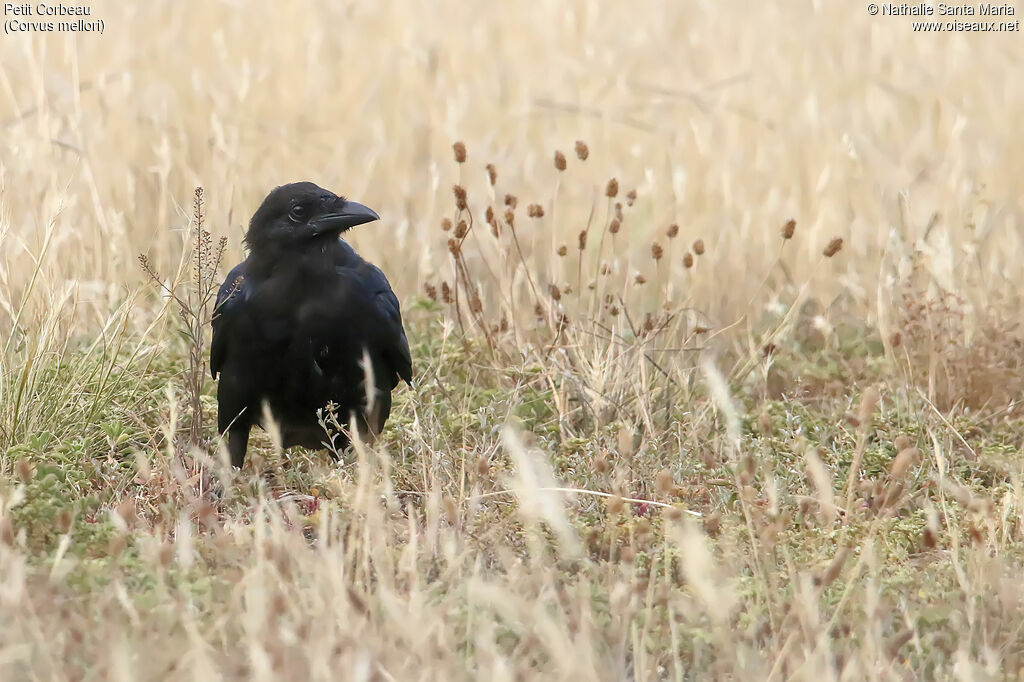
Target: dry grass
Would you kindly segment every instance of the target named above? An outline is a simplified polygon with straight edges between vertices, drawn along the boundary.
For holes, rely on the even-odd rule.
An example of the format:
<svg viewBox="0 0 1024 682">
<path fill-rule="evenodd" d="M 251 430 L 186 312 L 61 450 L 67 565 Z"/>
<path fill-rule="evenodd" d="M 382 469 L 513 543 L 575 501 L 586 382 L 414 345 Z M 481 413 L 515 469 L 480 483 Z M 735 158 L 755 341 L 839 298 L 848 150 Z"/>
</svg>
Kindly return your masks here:
<svg viewBox="0 0 1024 682">
<path fill-rule="evenodd" d="M 355 679 L 708 679 L 992 679 L 1022 670 L 1024 483 L 1020 312 L 1024 246 L 1019 120 L 1024 119 L 1020 40 L 1013 34 L 912 34 L 908 20 L 871 16 L 849 3 L 532 3 L 483 5 L 391 2 L 323 7 L 302 3 L 94 3 L 106 35 L 4 36 L 0 52 L 0 538 L 0 678 L 15 679 L 333 679 L 341 671 Z M 202 292 L 190 279 L 193 187 L 205 187 L 205 225 L 237 260 L 248 215 L 272 185 L 309 178 L 375 207 L 385 220 L 351 234 L 353 245 L 385 270 L 404 303 L 419 388 L 400 391 L 384 437 L 333 467 L 322 453 L 280 452 L 265 437 L 242 474 L 229 471 L 209 425 L 214 387 L 200 384 L 190 339 L 202 339 Z M 137 268 L 138 253 L 189 302 L 182 310 Z"/>
</svg>

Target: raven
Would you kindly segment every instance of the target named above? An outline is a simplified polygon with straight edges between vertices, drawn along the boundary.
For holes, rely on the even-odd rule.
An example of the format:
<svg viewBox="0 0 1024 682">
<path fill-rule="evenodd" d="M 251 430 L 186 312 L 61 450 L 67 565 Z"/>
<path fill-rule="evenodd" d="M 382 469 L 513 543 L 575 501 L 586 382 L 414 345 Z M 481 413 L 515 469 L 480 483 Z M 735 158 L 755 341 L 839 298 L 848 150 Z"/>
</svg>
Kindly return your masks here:
<svg viewBox="0 0 1024 682">
<path fill-rule="evenodd" d="M 218 429 L 226 437 L 232 465 L 240 468 L 244 462 L 251 426 L 262 425 L 264 403 L 280 429 L 283 446 L 299 445 L 316 450 L 326 447 L 328 435 L 318 421 L 317 411 L 333 401 L 339 422 L 346 427 L 353 416 L 362 436 L 380 433 L 391 410 L 391 393 L 400 379 L 412 384 L 412 363 L 398 301 L 382 271 L 359 256 L 339 235 L 351 228 L 380 218 L 373 210 L 308 182 L 297 182 L 272 189 L 251 219 L 245 239 L 250 255 L 231 270 L 218 293 L 212 323 L 210 366 L 214 379 L 218 379 Z M 347 435 L 340 433 L 333 443 L 338 450 L 348 445 Z"/>
</svg>

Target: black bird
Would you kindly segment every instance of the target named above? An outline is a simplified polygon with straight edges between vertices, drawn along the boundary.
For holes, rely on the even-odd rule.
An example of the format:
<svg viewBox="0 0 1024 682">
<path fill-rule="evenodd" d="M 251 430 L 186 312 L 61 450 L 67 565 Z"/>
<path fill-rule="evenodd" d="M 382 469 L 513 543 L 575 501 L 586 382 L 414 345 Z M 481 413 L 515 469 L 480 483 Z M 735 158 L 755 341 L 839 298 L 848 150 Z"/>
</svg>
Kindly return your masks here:
<svg viewBox="0 0 1024 682">
<path fill-rule="evenodd" d="M 401 379 L 412 385 L 412 363 L 398 301 L 382 271 L 362 258 L 339 235 L 351 228 L 380 218 L 373 210 L 306 181 L 280 186 L 270 192 L 252 218 L 245 238 L 249 251 L 247 259 L 232 269 L 219 291 L 214 313 L 210 361 L 211 371 L 218 384 L 218 427 L 226 439 L 233 467 L 243 466 L 251 426 L 262 425 L 264 402 L 279 427 L 284 447 L 299 445 L 313 449 L 325 448 L 328 435 L 318 422 L 317 411 L 331 402 L 336 403 L 338 422 L 347 427 L 353 415 L 363 436 L 379 433 L 391 410 L 391 392 Z M 369 361 L 373 390 L 367 391 L 364 357 Z M 339 450 L 349 444 L 346 435 L 339 434 L 333 445 Z"/>
</svg>

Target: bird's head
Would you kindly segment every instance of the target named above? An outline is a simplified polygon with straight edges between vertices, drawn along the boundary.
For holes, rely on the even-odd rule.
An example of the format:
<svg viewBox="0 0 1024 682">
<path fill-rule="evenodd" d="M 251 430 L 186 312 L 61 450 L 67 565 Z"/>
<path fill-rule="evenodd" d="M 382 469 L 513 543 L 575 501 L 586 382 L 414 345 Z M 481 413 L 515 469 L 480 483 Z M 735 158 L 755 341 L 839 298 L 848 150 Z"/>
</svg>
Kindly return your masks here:
<svg viewBox="0 0 1024 682">
<path fill-rule="evenodd" d="M 252 218 L 245 239 L 252 251 L 303 250 L 322 247 L 326 240 L 336 240 L 341 233 L 353 227 L 379 219 L 379 215 L 368 207 L 335 194 L 310 182 L 299 182 L 280 186 L 270 192 Z"/>
</svg>

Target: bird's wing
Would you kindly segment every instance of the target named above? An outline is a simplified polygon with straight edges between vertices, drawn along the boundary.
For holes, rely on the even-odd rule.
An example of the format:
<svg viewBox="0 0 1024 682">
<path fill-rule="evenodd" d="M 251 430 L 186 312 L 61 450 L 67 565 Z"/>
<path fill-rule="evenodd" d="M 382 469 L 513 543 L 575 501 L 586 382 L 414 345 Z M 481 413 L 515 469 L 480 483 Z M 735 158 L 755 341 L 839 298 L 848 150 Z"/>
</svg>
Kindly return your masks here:
<svg viewBox="0 0 1024 682">
<path fill-rule="evenodd" d="M 376 346 L 381 349 L 385 357 L 397 376 L 394 380 L 395 385 L 399 377 L 411 386 L 413 372 L 411 355 L 402 320 L 399 302 L 383 272 L 377 267 L 361 258 L 347 242 L 340 240 L 339 247 L 335 254 L 336 270 L 345 279 L 354 275 L 360 281 L 360 286 L 371 298 L 378 314 L 380 324 L 375 335 Z"/>
<path fill-rule="evenodd" d="M 210 356 L 210 367 L 212 376 L 215 380 L 227 354 L 227 339 L 229 335 L 225 330 L 230 323 L 231 316 L 240 306 L 244 305 L 246 291 L 245 274 L 245 262 L 237 265 L 232 269 L 219 289 L 212 318 L 212 336 Z"/>
<path fill-rule="evenodd" d="M 408 384 L 412 386 L 412 362 L 410 350 L 402 321 L 400 306 L 399 302 L 383 272 L 375 266 L 368 264 L 371 273 L 368 279 L 372 282 L 375 293 L 374 299 L 381 316 L 386 322 L 387 327 L 385 335 L 385 352 L 397 375 Z"/>
</svg>

